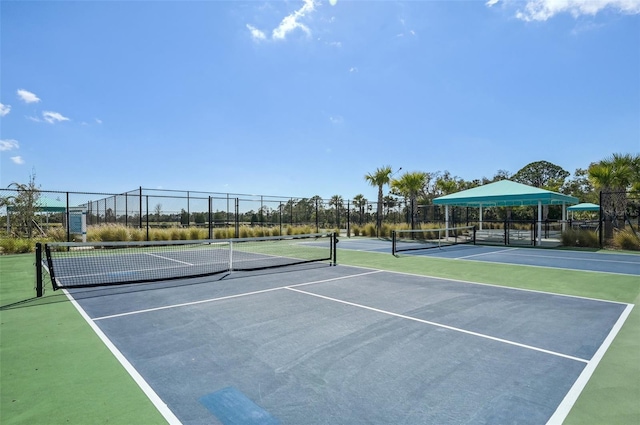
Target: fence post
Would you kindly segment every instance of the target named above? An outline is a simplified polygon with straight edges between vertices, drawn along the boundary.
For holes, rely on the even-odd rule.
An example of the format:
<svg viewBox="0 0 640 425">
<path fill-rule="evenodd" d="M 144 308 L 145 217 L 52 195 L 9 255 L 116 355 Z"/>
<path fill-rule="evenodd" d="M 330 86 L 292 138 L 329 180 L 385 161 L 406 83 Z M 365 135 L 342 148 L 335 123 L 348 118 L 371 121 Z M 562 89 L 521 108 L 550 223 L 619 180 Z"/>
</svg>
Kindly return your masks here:
<svg viewBox="0 0 640 425">
<path fill-rule="evenodd" d="M 69 225 L 69 192 L 67 192 L 66 200 L 67 202 L 67 207 L 64 216 L 65 225 L 67 228 L 67 242 L 71 242 L 71 229 Z"/>
<path fill-rule="evenodd" d="M 348 199 L 347 204 L 347 237 L 351 238 L 350 237 L 351 232 L 350 231 L 350 202 Z"/>
<path fill-rule="evenodd" d="M 149 241 L 149 197 L 147 194 L 146 199 L 146 240 Z"/>
<path fill-rule="evenodd" d="M 210 195 L 208 198 L 208 221 L 209 239 L 213 239 L 212 217 L 212 198 Z"/>
<path fill-rule="evenodd" d="M 235 237 L 238 238 L 239 236 L 239 218 L 240 220 L 239 211 L 239 198 L 235 198 Z"/>
<path fill-rule="evenodd" d="M 603 233 L 605 224 L 603 220 L 603 200 L 602 191 L 600 191 L 599 196 L 599 222 L 598 226 L 599 232 L 599 246 L 602 250 L 603 246 Z"/>
</svg>

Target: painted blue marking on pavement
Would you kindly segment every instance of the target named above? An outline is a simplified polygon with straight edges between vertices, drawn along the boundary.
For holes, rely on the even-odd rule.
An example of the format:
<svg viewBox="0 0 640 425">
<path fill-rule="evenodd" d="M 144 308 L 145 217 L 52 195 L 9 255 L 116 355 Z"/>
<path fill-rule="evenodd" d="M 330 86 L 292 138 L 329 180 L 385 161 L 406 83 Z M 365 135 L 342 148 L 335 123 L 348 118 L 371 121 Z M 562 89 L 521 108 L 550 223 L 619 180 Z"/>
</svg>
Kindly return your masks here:
<svg viewBox="0 0 640 425">
<path fill-rule="evenodd" d="M 215 392 L 201 397 L 198 401 L 203 405 L 221 422 L 225 425 L 279 425 L 280 422 L 238 390 L 232 387 L 228 387 Z"/>
</svg>

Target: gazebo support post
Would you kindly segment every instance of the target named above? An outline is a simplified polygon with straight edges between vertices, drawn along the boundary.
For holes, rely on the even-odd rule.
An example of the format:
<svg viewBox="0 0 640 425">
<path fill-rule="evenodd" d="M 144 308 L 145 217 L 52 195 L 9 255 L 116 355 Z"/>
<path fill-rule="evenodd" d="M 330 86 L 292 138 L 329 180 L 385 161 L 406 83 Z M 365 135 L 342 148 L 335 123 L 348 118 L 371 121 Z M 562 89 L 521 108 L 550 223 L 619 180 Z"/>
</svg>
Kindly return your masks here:
<svg viewBox="0 0 640 425">
<path fill-rule="evenodd" d="M 481 203 L 479 206 L 479 230 L 483 230 L 483 207 Z"/>
<path fill-rule="evenodd" d="M 539 246 L 541 245 L 542 227 L 542 202 L 538 200 L 537 223 L 537 228 L 538 232 L 537 239 L 537 245 Z"/>
<path fill-rule="evenodd" d="M 563 200 L 562 207 L 562 231 L 563 233 L 566 229 L 567 213 L 566 207 L 566 204 Z"/>
<path fill-rule="evenodd" d="M 449 206 L 447 205 L 445 205 L 445 228 L 448 230 L 445 230 L 445 238 L 448 239 L 449 233 L 448 229 L 449 227 Z"/>
</svg>

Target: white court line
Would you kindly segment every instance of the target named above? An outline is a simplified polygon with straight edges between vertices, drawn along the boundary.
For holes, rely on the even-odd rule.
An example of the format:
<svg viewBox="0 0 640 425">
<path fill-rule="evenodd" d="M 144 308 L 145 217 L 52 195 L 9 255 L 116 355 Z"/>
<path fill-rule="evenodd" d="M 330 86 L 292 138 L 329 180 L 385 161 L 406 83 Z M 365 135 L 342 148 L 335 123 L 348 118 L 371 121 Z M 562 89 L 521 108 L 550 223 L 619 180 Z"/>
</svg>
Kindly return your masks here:
<svg viewBox="0 0 640 425">
<path fill-rule="evenodd" d="M 634 305 L 629 304 L 620 316 L 608 335 L 592 358 L 577 379 L 547 423 L 547 425 L 558 425 L 562 424 L 593 374 L 597 366 L 620 330 L 633 309 Z"/>
<path fill-rule="evenodd" d="M 334 298 L 296 289 L 292 287 L 286 287 L 285 289 L 320 298 L 360 308 L 388 315 L 422 323 L 462 333 L 495 341 L 531 350 L 588 364 L 588 360 L 560 353 L 552 351 L 529 345 L 523 344 L 508 340 L 459 328 L 431 321 L 421 319 L 371 307 Z"/>
<path fill-rule="evenodd" d="M 96 334 L 116 358 L 133 379 L 170 425 L 179 425 L 181 422 L 168 407 L 146 381 L 126 358 L 102 331 L 97 324 L 94 323 L 88 315 L 67 290 L 63 290 L 67 297 Z"/>
<path fill-rule="evenodd" d="M 143 253 L 143 254 L 159 258 L 166 260 L 173 261 L 182 264 L 193 266 L 194 264 L 187 262 L 182 261 L 174 259 L 160 255 L 155 254 L 151 253 Z"/>
<path fill-rule="evenodd" d="M 386 273 L 438 280 L 440 281 L 461 283 L 480 286 L 484 286 L 512 291 L 518 291 L 549 295 L 554 296 L 571 298 L 608 303 L 626 305 L 630 305 L 625 302 L 602 299 L 561 293 L 509 286 L 490 283 L 486 283 L 466 280 L 413 273 L 388 270 L 371 269 L 371 267 L 348 265 L 343 266 L 353 268 L 368 270 L 378 270 Z M 438 258 L 451 261 L 455 261 L 455 259 L 445 258 Z M 493 262 L 487 262 L 489 263 L 496 264 Z"/>
<path fill-rule="evenodd" d="M 532 258 L 546 258 L 567 260 L 578 261 L 596 262 L 611 263 L 631 264 L 638 265 L 640 268 L 640 263 L 632 261 L 613 260 L 603 259 L 597 259 L 574 257 L 554 256 L 538 255 L 516 254 L 509 254 L 515 256 L 522 256 Z"/>
<path fill-rule="evenodd" d="M 568 267 L 548 266 L 527 264 L 507 262 L 505 261 L 470 260 L 471 262 L 486 263 L 484 264 L 503 265 L 510 266 L 538 268 L 554 270 L 560 270 L 576 272 L 587 273 L 605 274 L 625 276 L 633 276 L 637 278 L 638 274 L 617 272 L 608 271 L 592 270 Z M 453 258 L 437 257 L 438 261 L 439 260 L 459 261 L 459 258 Z M 530 258 L 535 258 L 535 256 L 531 256 Z"/>
<path fill-rule="evenodd" d="M 272 288 L 245 293 L 196 301 L 164 306 L 128 312 L 94 318 L 93 320 L 96 321 L 144 313 L 168 309 L 195 305 L 212 302 L 242 297 L 264 293 L 290 288 L 303 286 L 340 280 L 363 276 L 383 272 L 380 270 L 373 271 L 347 276 L 343 276 L 321 280 L 297 284 Z"/>
<path fill-rule="evenodd" d="M 506 249 L 495 251 L 496 250 L 492 251 L 478 254 L 469 255 L 467 256 L 457 257 L 454 259 L 463 259 L 475 257 L 480 256 L 493 254 L 506 252 L 509 251 L 516 250 L 519 248 L 509 248 L 511 249 Z"/>
</svg>

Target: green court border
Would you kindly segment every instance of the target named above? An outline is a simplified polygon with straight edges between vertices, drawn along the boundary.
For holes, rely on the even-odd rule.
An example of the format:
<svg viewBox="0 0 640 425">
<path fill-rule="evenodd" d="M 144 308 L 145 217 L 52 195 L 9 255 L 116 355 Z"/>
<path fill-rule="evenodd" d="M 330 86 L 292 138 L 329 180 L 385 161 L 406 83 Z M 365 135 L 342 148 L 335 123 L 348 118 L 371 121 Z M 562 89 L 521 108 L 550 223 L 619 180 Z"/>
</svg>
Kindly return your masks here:
<svg viewBox="0 0 640 425">
<path fill-rule="evenodd" d="M 0 422 L 4 424 L 43 423 L 92 424 L 161 424 L 167 422 L 64 295 L 47 288 L 44 298 L 34 299 L 34 254 L 20 255 L 0 256 L 0 396 Z M 421 275 L 455 279 L 636 304 L 640 303 L 640 279 L 633 276 L 464 261 L 413 256 L 395 257 L 389 254 L 344 250 L 339 250 L 338 263 Z M 640 423 L 640 308 L 635 307 L 566 419 L 565 424 L 619 424 Z"/>
</svg>

